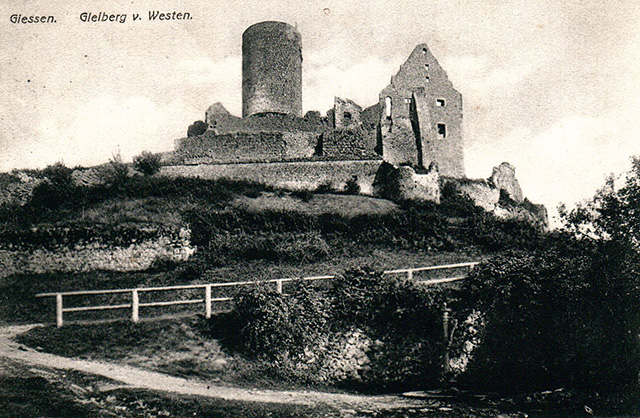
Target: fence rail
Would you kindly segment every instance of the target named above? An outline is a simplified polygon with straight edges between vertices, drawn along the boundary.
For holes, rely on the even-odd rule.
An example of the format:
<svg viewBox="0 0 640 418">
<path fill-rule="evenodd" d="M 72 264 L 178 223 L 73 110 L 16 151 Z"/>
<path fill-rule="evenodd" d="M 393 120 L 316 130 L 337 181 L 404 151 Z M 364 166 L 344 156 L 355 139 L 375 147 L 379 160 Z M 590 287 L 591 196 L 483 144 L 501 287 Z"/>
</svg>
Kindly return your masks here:
<svg viewBox="0 0 640 418">
<path fill-rule="evenodd" d="M 260 281 L 247 281 L 184 285 L 104 290 L 89 290 L 43 293 L 39 293 L 35 297 L 55 297 L 56 303 L 56 324 L 59 328 L 64 324 L 64 312 L 80 312 L 125 309 L 131 309 L 131 320 L 135 323 L 139 322 L 139 312 L 141 307 L 154 307 L 184 305 L 204 304 L 205 317 L 210 318 L 212 314 L 212 304 L 216 302 L 232 301 L 232 297 L 212 297 L 212 288 L 236 287 L 261 283 L 274 283 L 278 293 L 283 293 L 283 284 L 295 280 L 310 281 L 335 279 L 333 275 L 296 278 L 285 278 Z M 427 285 L 459 281 L 467 277 L 468 274 L 479 262 L 464 263 L 403 269 L 384 271 L 386 275 L 404 274 L 408 280 L 413 280 L 416 272 L 456 269 L 467 269 L 465 275 L 427 280 L 417 280 L 417 282 Z M 63 297 L 68 296 L 79 296 L 121 294 L 131 293 L 131 303 L 107 305 L 72 307 L 65 307 Z M 140 294 L 147 292 L 158 292 L 184 290 L 195 290 L 201 288 L 204 292 L 203 298 L 147 302 L 140 302 Z"/>
</svg>

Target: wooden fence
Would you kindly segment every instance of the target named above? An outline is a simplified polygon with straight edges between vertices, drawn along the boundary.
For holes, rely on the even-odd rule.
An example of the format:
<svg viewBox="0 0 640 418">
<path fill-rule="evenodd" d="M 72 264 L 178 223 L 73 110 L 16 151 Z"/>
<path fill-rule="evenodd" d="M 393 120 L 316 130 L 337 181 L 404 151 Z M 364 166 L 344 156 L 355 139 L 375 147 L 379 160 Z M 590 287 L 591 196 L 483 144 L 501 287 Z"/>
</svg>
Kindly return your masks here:
<svg viewBox="0 0 640 418">
<path fill-rule="evenodd" d="M 336 276 L 329 275 L 325 276 L 319 276 L 296 278 L 285 278 L 260 281 L 227 282 L 217 283 L 137 288 L 105 290 L 87 290 L 63 292 L 41 293 L 35 297 L 55 297 L 56 303 L 56 323 L 59 328 L 64 324 L 63 313 L 126 309 L 131 309 L 131 320 L 135 323 L 139 322 L 139 313 L 141 307 L 155 307 L 181 305 L 194 305 L 204 304 L 204 313 L 206 318 L 210 318 L 212 313 L 212 303 L 230 301 L 232 297 L 212 297 L 212 289 L 230 288 L 261 283 L 273 283 L 279 293 L 283 293 L 283 284 L 289 282 L 297 280 L 307 281 L 326 280 L 334 279 Z M 399 274 L 406 275 L 407 279 L 414 280 L 415 275 L 420 272 L 458 269 L 463 269 L 465 273 L 457 276 L 416 281 L 427 285 L 452 282 L 463 280 L 478 262 L 464 263 L 383 271 L 387 275 L 395 275 Z M 131 303 L 91 306 L 65 307 L 63 297 L 68 296 L 81 296 L 123 294 L 131 294 Z M 181 290 L 199 290 L 203 292 L 201 298 L 160 301 L 140 302 L 140 295 L 144 293 L 174 291 Z"/>
</svg>

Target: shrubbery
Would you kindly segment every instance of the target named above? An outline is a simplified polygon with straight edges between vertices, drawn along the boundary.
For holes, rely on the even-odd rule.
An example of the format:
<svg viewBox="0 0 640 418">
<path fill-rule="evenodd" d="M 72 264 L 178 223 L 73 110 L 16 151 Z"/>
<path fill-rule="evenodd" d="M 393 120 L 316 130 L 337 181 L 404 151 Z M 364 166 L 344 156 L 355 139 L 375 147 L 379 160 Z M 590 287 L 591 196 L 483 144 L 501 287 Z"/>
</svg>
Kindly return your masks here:
<svg viewBox="0 0 640 418">
<path fill-rule="evenodd" d="M 156 174 L 160 170 L 161 166 L 161 162 L 160 155 L 151 153 L 152 152 L 144 151 L 139 155 L 135 156 L 133 159 L 133 163 L 136 170 L 142 174 L 150 176 Z"/>
<path fill-rule="evenodd" d="M 71 178 L 72 170 L 59 162 L 43 169 L 40 174 L 45 180 L 34 189 L 31 201 L 32 206 L 40 206 L 47 209 L 56 209 L 75 197 L 76 191 Z"/>
<path fill-rule="evenodd" d="M 321 260 L 327 258 L 331 252 L 329 246 L 320 234 L 312 232 L 306 233 L 298 233 L 285 232 L 281 233 L 257 234 L 237 234 L 231 235 L 223 234 L 217 235 L 203 247 L 201 258 L 205 259 L 210 266 L 221 266 L 229 264 L 239 259 L 248 260 L 254 260 L 259 259 L 282 263 L 282 262 L 295 263 L 307 263 Z"/>
<path fill-rule="evenodd" d="M 381 273 L 363 269 L 348 271 L 330 286 L 300 282 L 286 295 L 276 293 L 272 284 L 245 289 L 236 295 L 232 326 L 225 332 L 238 335 L 233 340 L 234 348 L 254 358 L 270 360 L 275 372 L 288 376 L 296 375 L 306 381 L 313 380 L 317 382 L 358 385 L 363 389 L 383 390 L 412 388 L 437 383 L 441 377 L 443 349 L 441 315 L 442 295 L 412 282 L 382 277 Z"/>
<path fill-rule="evenodd" d="M 468 314 L 472 308 L 481 312 L 484 326 L 480 333 L 480 343 L 473 355 L 469 369 L 462 379 L 466 384 L 478 388 L 512 392 L 554 389 L 564 387 L 604 390 L 611 389 L 635 382 L 640 368 L 640 347 L 638 337 L 640 329 L 640 290 L 637 279 L 640 266 L 639 255 L 612 242 L 588 243 L 557 237 L 558 241 L 549 248 L 532 252 L 514 252 L 503 255 L 479 266 L 463 284 L 459 314 Z"/>
</svg>

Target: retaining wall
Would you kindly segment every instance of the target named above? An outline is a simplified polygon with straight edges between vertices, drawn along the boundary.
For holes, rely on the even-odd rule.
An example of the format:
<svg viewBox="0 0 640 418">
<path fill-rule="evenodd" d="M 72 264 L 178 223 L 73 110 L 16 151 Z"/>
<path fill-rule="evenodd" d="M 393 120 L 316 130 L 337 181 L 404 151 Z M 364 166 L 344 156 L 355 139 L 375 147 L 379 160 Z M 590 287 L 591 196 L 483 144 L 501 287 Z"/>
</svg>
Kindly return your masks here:
<svg viewBox="0 0 640 418">
<path fill-rule="evenodd" d="M 221 164 L 177 165 L 163 166 L 159 174 L 172 177 L 183 176 L 210 179 L 226 178 L 233 180 L 245 180 L 254 181 L 275 187 L 293 190 L 314 190 L 321 185 L 329 184 L 336 190 L 343 189 L 348 181 L 356 177 L 362 193 L 367 194 L 372 194 L 372 185 L 377 170 L 381 164 L 381 160 L 363 160 L 359 161 L 316 161 L 264 163 Z"/>
<path fill-rule="evenodd" d="M 99 270 L 122 271 L 141 271 L 150 268 L 157 260 L 178 261 L 186 261 L 197 249 L 191 246 L 187 233 L 178 238 L 161 237 L 131 244 L 127 246 L 119 246 L 96 242 L 52 248 L 33 248 L 5 247 L 0 249 L 0 277 L 6 277 L 13 274 L 26 273 L 39 274 L 53 272 L 83 272 Z"/>
</svg>

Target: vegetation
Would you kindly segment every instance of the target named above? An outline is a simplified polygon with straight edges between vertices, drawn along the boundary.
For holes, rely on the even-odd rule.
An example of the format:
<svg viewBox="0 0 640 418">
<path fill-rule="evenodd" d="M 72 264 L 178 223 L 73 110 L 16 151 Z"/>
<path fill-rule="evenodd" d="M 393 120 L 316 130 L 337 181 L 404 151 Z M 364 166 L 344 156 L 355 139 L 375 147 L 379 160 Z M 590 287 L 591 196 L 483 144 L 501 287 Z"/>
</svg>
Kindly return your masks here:
<svg viewBox="0 0 640 418">
<path fill-rule="evenodd" d="M 352 270 L 329 286 L 298 283 L 282 295 L 266 285 L 248 288 L 235 296 L 233 312 L 219 315 L 213 320 L 159 326 L 119 323 L 110 326 L 34 330 L 20 341 L 63 355 L 82 355 L 130 360 L 137 355 L 150 360 L 154 368 L 175 374 L 217 378 L 230 382 L 276 381 L 310 385 L 333 385 L 380 391 L 419 389 L 443 383 L 443 356 L 447 345 L 442 338 L 441 310 L 446 300 L 453 311 L 453 357 L 467 357 L 468 364 L 456 370 L 457 385 L 476 391 L 492 391 L 521 395 L 533 391 L 580 391 L 573 402 L 597 402 L 596 391 L 611 399 L 623 399 L 624 411 L 637 411 L 640 364 L 640 288 L 638 280 L 640 269 L 640 160 L 636 158 L 624 185 L 617 188 L 612 179 L 594 198 L 572 211 L 562 210 L 566 230 L 546 235 L 525 222 L 499 220 L 476 207 L 453 187 L 444 186 L 441 204 L 403 202 L 396 211 L 352 215 L 272 208 L 259 211 L 231 205 L 240 196 L 251 199 L 270 189 L 253 183 L 129 175 L 115 158 L 110 167 L 118 180 L 92 187 L 74 186 L 70 170 L 60 163 L 36 173 L 43 181 L 31 201 L 22 208 L 0 211 L 3 242 L 22 247 L 25 242 L 59 242 L 64 245 L 88 239 L 82 229 L 94 224 L 101 236 L 129 236 L 125 231 L 145 219 L 148 225 L 190 226 L 193 241 L 201 249 L 196 257 L 183 265 L 158 265 L 154 271 L 122 274 L 98 272 L 74 275 L 13 276 L 4 281 L 0 317 L 34 321 L 51 315 L 51 308 L 27 301 L 34 292 L 48 290 L 53 282 L 62 290 L 80 287 L 101 288 L 194 281 L 207 272 L 235 273 L 234 278 L 264 275 L 277 265 L 281 272 L 320 272 L 382 249 L 389 255 L 442 254 L 449 250 L 448 257 L 490 254 L 494 257 L 477 267 L 458 291 L 428 291 L 412 282 L 382 278 L 378 272 L 366 269 Z M 232 358 L 235 365 L 222 372 L 214 366 L 217 358 Z M 297 193 L 293 196 L 306 203 L 321 198 L 311 193 Z M 131 232 L 130 240 L 146 239 Z M 503 204 L 514 204 L 503 194 Z M 183 357 L 172 356 L 178 352 L 189 353 Z"/>
<path fill-rule="evenodd" d="M 637 308 L 640 303 L 640 255 L 638 251 L 640 192 L 640 160 L 633 158 L 633 167 L 622 187 L 617 190 L 612 179 L 590 200 L 572 211 L 560 210 L 566 225 L 565 231 L 555 234 L 540 247 L 526 251 L 507 252 L 480 266 L 464 284 L 460 297 L 460 321 L 473 310 L 481 313 L 479 342 L 463 380 L 467 385 L 516 392 L 563 387 L 600 391 L 618 390 L 636 386 L 640 364 L 640 314 Z"/>
<path fill-rule="evenodd" d="M 471 309 L 481 312 L 482 321 L 479 342 L 468 369 L 462 378 L 464 384 L 477 388 L 519 393 L 530 391 L 566 388 L 606 391 L 635 383 L 640 369 L 640 346 L 637 336 L 640 329 L 640 292 L 637 279 L 640 256 L 614 243 L 585 244 L 567 238 L 546 249 L 530 252 L 512 252 L 497 257 L 479 266 L 463 284 L 458 314 L 469 314 Z"/>
<path fill-rule="evenodd" d="M 155 174 L 160 171 L 161 165 L 161 160 L 160 155 L 151 153 L 152 152 L 144 151 L 139 155 L 135 156 L 133 159 L 134 168 L 139 172 L 145 175 L 151 176 Z"/>
<path fill-rule="evenodd" d="M 442 329 L 440 318 L 443 298 L 440 292 L 428 290 L 413 282 L 385 277 L 380 273 L 366 269 L 355 269 L 347 272 L 329 286 L 320 286 L 301 281 L 285 295 L 276 292 L 272 287 L 260 286 L 240 291 L 235 298 L 234 310 L 223 322 L 219 317 L 211 321 L 213 335 L 223 341 L 226 348 L 270 365 L 268 372 L 278 377 L 314 384 L 334 384 L 367 390 L 398 390 L 436 385 L 440 378 L 443 352 Z"/>
</svg>

